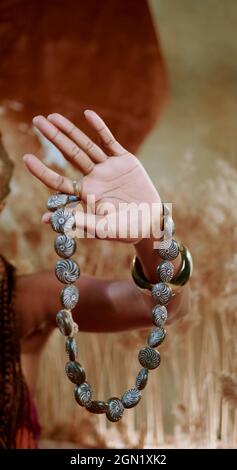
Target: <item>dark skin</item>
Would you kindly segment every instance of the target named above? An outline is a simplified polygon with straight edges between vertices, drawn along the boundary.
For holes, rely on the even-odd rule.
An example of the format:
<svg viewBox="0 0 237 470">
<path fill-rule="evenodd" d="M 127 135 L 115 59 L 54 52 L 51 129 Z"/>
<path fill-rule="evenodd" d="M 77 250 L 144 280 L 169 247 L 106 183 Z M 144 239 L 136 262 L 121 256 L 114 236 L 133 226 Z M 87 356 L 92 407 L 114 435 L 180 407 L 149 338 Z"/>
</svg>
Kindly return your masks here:
<svg viewBox="0 0 237 470">
<path fill-rule="evenodd" d="M 134 285 L 133 281 L 110 281 L 82 275 L 78 283 L 80 294 L 79 306 L 74 309 L 73 314 L 75 321 L 79 323 L 81 331 L 96 332 L 110 332 L 144 328 L 151 326 L 151 314 L 152 302 L 151 297 L 144 294 Z M 55 314 L 61 307 L 59 297 L 61 286 L 55 277 L 53 273 L 47 271 L 28 275 L 18 276 L 16 284 L 16 312 L 21 321 L 21 343 L 22 347 L 24 372 L 30 389 L 33 394 L 37 375 L 37 369 L 41 352 L 50 335 L 56 326 L 55 319 Z M 188 306 L 188 286 L 169 303 L 169 323 L 187 312 Z M 88 312 L 94 313 L 88 316 Z M 94 296 L 90 295 L 93 290 Z"/>
<path fill-rule="evenodd" d="M 66 160 L 84 175 L 80 186 L 81 200 L 86 203 L 88 195 L 94 195 L 96 202 L 93 217 L 91 211 L 86 220 L 86 226 L 82 225 L 79 211 L 75 213 L 77 228 L 83 228 L 90 233 L 92 220 L 94 216 L 98 224 L 104 221 L 111 224 L 121 214 L 120 203 L 145 203 L 149 209 L 160 202 L 160 197 L 141 163 L 118 143 L 106 125 L 96 113 L 87 110 L 85 116 L 91 126 L 98 134 L 102 142 L 101 147 L 90 140 L 85 134 L 66 118 L 56 113 L 47 117 L 39 116 L 33 120 L 35 127 L 62 152 Z M 132 280 L 110 281 L 82 275 L 77 283 L 80 291 L 79 303 L 72 313 L 75 320 L 79 325 L 81 331 L 96 332 L 112 332 L 151 327 L 151 311 L 153 304 L 152 298 L 138 289 Z M 22 276 L 17 279 L 16 292 L 16 310 L 21 322 L 22 351 L 24 356 L 25 373 L 32 392 L 36 380 L 37 366 L 41 350 L 55 326 L 55 315 L 61 307 L 59 294 L 62 286 L 51 271 Z M 154 238 L 150 235 L 144 238 L 139 223 L 136 238 L 120 238 L 120 233 L 115 230 L 115 241 L 133 244 L 146 276 L 152 282 L 157 282 L 156 267 L 161 261 L 157 251 L 154 251 Z M 37 178 L 52 190 L 73 194 L 74 190 L 71 180 L 58 174 L 47 167 L 35 155 L 25 155 L 24 160 L 29 171 Z M 186 287 L 168 304 L 169 322 L 188 312 L 188 287 Z M 175 274 L 182 263 L 180 254 L 174 262 Z M 43 222 L 49 223 L 51 214 L 47 213 L 43 216 Z M 107 203 L 111 204 L 109 212 L 104 211 Z M 154 222 L 160 227 L 160 218 Z"/>
</svg>

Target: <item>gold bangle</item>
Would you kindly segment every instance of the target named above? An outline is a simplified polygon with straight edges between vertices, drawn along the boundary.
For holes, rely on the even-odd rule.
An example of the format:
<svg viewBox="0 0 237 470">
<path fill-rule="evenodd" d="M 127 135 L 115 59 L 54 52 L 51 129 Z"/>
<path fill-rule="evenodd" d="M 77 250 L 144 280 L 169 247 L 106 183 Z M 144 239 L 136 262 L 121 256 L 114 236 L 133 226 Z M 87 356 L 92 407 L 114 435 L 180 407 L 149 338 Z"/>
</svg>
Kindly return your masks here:
<svg viewBox="0 0 237 470">
<path fill-rule="evenodd" d="M 192 258 L 190 251 L 185 246 L 181 245 L 179 247 L 182 258 L 182 262 L 180 270 L 178 272 L 171 282 L 165 284 L 170 287 L 172 291 L 172 296 L 173 296 L 180 292 L 182 288 L 189 280 L 192 274 L 193 265 Z M 150 294 L 151 291 L 155 284 L 149 282 L 145 276 L 143 271 L 142 266 L 137 256 L 134 256 L 132 263 L 132 267 L 131 271 L 133 279 L 136 284 L 140 289 L 150 291 L 146 293 Z"/>
</svg>

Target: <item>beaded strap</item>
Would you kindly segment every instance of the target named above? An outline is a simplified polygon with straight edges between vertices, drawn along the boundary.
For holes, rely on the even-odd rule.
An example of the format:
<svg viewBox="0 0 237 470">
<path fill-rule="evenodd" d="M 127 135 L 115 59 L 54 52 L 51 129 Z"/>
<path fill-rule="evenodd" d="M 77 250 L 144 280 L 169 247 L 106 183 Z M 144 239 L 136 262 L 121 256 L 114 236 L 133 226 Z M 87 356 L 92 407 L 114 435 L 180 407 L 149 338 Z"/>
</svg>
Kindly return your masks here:
<svg viewBox="0 0 237 470">
<path fill-rule="evenodd" d="M 76 241 L 67 233 L 75 224 L 74 215 L 64 206 L 79 199 L 74 196 L 73 198 L 65 194 L 56 194 L 49 198 L 47 206 L 53 213 L 51 219 L 51 227 L 59 234 L 55 242 L 55 249 L 60 258 L 56 263 L 55 274 L 59 281 L 67 285 L 62 289 L 60 297 L 62 308 L 56 315 L 56 321 L 60 331 L 66 337 L 66 352 L 70 358 L 65 367 L 66 374 L 70 381 L 75 384 L 74 395 L 77 403 L 92 413 L 100 414 L 104 413 L 111 422 L 115 422 L 121 419 L 126 408 L 131 408 L 138 404 L 142 396 L 141 392 L 147 384 L 149 371 L 157 368 L 160 363 L 160 353 L 155 349 L 165 340 L 166 332 L 163 328 L 168 316 L 166 307 L 172 296 L 172 290 L 167 282 L 171 281 L 174 273 L 174 268 L 172 261 L 178 256 L 180 248 L 175 240 L 162 242 L 158 250 L 160 256 L 163 260 L 157 268 L 161 282 L 152 286 L 152 296 L 156 304 L 152 310 L 152 322 L 154 326 L 147 337 L 147 345 L 141 348 L 138 355 L 139 362 L 142 367 L 136 376 L 135 385 L 124 393 L 121 398 L 115 397 L 110 398 L 106 401 L 93 400 L 92 388 L 86 379 L 85 370 L 77 360 L 78 352 L 77 343 L 75 337 L 78 331 L 78 326 L 73 320 L 71 311 L 76 305 L 79 299 L 79 290 L 74 284 L 80 275 L 80 268 L 75 260 L 70 259 L 76 250 Z M 173 232 L 174 228 L 172 220 L 169 216 L 169 231 Z"/>
</svg>

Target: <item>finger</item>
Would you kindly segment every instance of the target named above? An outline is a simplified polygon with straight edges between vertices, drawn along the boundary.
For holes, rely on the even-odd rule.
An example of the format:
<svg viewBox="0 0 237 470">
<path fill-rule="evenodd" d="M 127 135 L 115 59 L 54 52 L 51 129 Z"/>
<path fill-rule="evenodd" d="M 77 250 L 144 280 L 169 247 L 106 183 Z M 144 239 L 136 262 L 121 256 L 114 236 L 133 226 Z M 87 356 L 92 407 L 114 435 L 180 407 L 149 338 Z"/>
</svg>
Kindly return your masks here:
<svg viewBox="0 0 237 470">
<path fill-rule="evenodd" d="M 79 129 L 69 120 L 63 116 L 57 113 L 52 114 L 48 115 L 47 119 L 74 141 L 78 146 L 84 150 L 95 163 L 103 162 L 108 158 L 101 148 L 97 145 L 86 135 Z"/>
<path fill-rule="evenodd" d="M 68 178 L 64 176 L 60 175 L 54 171 L 50 169 L 44 164 L 35 156 L 31 154 L 25 154 L 23 159 L 28 169 L 31 173 L 33 175 L 48 187 L 54 190 L 70 194 L 73 194 L 74 192 L 72 181 Z"/>
<path fill-rule="evenodd" d="M 91 110 L 86 110 L 84 113 L 86 118 L 90 124 L 96 131 L 99 135 L 100 136 L 104 146 L 114 155 L 119 156 L 121 156 L 128 153 L 127 150 L 118 143 L 113 135 L 102 119 L 93 111 Z"/>
<path fill-rule="evenodd" d="M 51 220 L 52 213 L 48 212 L 44 214 L 43 213 L 42 220 L 41 218 L 42 223 L 49 224 Z"/>
<path fill-rule="evenodd" d="M 42 134 L 56 146 L 59 150 L 63 152 L 64 157 L 78 168 L 80 169 L 83 174 L 89 174 L 93 169 L 95 165 L 88 155 L 70 139 L 66 136 L 55 126 L 51 123 L 43 116 L 38 116 L 33 119 L 33 123 Z"/>
</svg>

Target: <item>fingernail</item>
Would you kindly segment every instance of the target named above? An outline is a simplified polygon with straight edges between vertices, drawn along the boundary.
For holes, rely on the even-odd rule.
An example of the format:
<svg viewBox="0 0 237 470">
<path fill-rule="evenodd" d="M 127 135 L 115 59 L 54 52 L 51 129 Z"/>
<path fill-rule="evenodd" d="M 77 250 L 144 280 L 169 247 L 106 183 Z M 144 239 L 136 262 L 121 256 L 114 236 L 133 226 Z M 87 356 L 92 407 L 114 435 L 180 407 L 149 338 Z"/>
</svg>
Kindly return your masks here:
<svg viewBox="0 0 237 470">
<path fill-rule="evenodd" d="M 92 110 L 86 109 L 84 112 L 85 115 L 89 113 L 90 115 L 90 113 L 94 113 L 94 111 Z"/>
<path fill-rule="evenodd" d="M 23 157 L 23 161 L 25 162 L 29 161 L 29 155 L 25 154 Z"/>
<path fill-rule="evenodd" d="M 37 116 L 35 116 L 32 120 L 34 124 L 36 124 L 40 121 L 43 116 L 39 115 Z"/>
<path fill-rule="evenodd" d="M 49 114 L 47 117 L 47 119 L 49 119 L 53 117 L 53 114 Z"/>
</svg>

